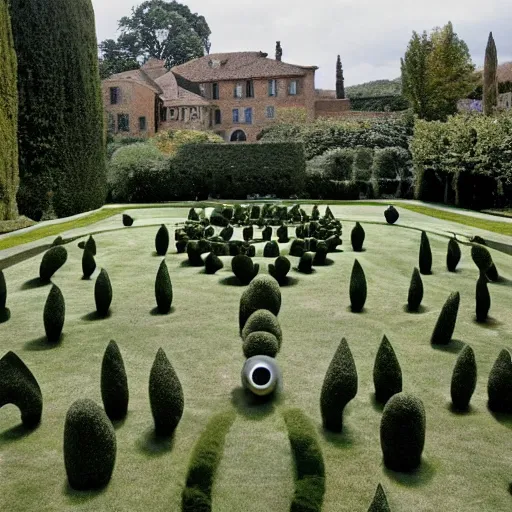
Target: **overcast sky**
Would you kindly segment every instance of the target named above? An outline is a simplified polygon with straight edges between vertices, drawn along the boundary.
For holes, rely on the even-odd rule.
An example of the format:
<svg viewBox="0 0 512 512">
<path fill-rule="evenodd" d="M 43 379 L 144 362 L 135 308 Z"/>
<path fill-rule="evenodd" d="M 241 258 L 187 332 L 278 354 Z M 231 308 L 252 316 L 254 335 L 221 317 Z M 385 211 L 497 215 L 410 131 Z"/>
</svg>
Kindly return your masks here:
<svg viewBox="0 0 512 512">
<path fill-rule="evenodd" d="M 481 67 L 489 31 L 493 31 L 500 62 L 512 61 L 512 9 L 507 5 L 511 0 L 489 0 L 470 2 L 464 0 L 274 0 L 184 0 L 191 10 L 204 16 L 211 30 L 211 52 L 263 51 L 274 57 L 276 39 L 280 40 L 283 50 L 283 61 L 297 64 L 318 66 L 316 88 L 335 88 L 335 65 L 337 53 L 341 55 L 346 86 L 383 78 L 393 79 L 400 75 L 400 59 L 403 55 L 413 30 L 420 31 L 442 25 L 451 20 L 456 32 L 468 43 L 474 63 Z M 143 2 L 130 0 L 92 0 L 95 10 L 98 41 L 109 38 L 116 38 L 118 21 L 122 16 L 129 15 L 132 7 Z"/>
</svg>

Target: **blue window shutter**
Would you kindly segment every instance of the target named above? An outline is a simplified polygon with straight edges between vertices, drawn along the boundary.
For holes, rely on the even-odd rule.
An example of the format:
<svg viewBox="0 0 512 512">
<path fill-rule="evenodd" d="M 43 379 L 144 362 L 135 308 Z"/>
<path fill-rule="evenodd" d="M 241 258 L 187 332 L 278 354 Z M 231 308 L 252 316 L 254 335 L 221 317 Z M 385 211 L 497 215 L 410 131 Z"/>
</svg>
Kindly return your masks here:
<svg viewBox="0 0 512 512">
<path fill-rule="evenodd" d="M 238 123 L 239 121 L 239 113 L 238 109 L 233 109 L 232 113 L 233 115 L 233 121 L 234 123 Z"/>
<path fill-rule="evenodd" d="M 252 107 L 251 109 L 250 107 L 245 109 L 245 123 L 250 124 L 252 124 Z"/>
</svg>

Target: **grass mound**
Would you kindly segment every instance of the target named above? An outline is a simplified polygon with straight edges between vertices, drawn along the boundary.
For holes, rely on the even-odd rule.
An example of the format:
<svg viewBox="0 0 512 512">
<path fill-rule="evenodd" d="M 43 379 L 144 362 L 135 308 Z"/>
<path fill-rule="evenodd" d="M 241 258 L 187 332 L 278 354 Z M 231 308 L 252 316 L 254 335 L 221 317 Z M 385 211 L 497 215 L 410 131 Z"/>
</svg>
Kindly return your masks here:
<svg viewBox="0 0 512 512">
<path fill-rule="evenodd" d="M 101 269 L 100 273 L 96 281 L 94 293 L 97 313 L 101 317 L 106 317 L 108 314 L 112 300 L 113 295 L 112 288 L 109 276 L 105 269 Z"/>
<path fill-rule="evenodd" d="M 402 375 L 401 368 L 393 348 L 386 336 L 384 335 L 375 360 L 373 372 L 373 376 L 375 391 L 375 396 L 377 401 L 384 404 L 394 395 L 402 391 Z"/>
<path fill-rule="evenodd" d="M 81 399 L 74 402 L 69 409 L 66 416 L 64 431 L 64 461 L 69 484 L 74 490 L 86 490 L 102 488 L 110 481 L 116 458 L 116 436 L 112 424 L 101 407 L 90 399 Z"/>
<path fill-rule="evenodd" d="M 273 240 L 268 242 L 267 242 L 264 247 L 263 256 L 269 258 L 277 258 L 280 254 L 280 250 L 277 241 Z"/>
<path fill-rule="evenodd" d="M 387 403 L 382 414 L 380 430 L 381 447 L 383 452 L 385 466 L 393 471 L 406 472 L 413 471 L 420 465 L 422 452 L 424 447 L 426 426 L 425 417 L 425 411 L 422 401 L 414 395 L 402 392 L 394 395 Z"/>
<path fill-rule="evenodd" d="M 328 368 L 325 376 L 321 392 L 320 404 L 323 423 L 325 429 L 335 432 L 341 432 L 343 424 L 343 411 L 347 404 L 356 396 L 358 387 L 358 380 L 357 371 L 353 357 L 347 341 L 344 337 L 340 343 Z"/>
<path fill-rule="evenodd" d="M 82 270 L 84 279 L 89 279 L 94 272 L 96 268 L 96 263 L 93 255 L 89 249 L 84 249 L 82 257 Z"/>
<path fill-rule="evenodd" d="M 353 265 L 350 282 L 350 288 L 349 292 L 352 311 L 357 313 L 363 311 L 367 296 L 367 284 L 364 271 L 357 259 L 356 258 Z"/>
<path fill-rule="evenodd" d="M 267 332 L 274 335 L 278 341 L 279 347 L 280 349 L 282 342 L 282 331 L 277 317 L 273 313 L 266 309 L 260 309 L 251 314 L 251 315 L 248 319 L 242 331 L 241 337 L 244 341 L 250 333 L 261 331 Z"/>
<path fill-rule="evenodd" d="M 428 275 L 432 274 L 432 253 L 429 240 L 427 235 L 425 231 L 422 231 L 421 236 L 420 248 L 419 255 L 419 267 L 420 273 L 424 275 Z"/>
<path fill-rule="evenodd" d="M 380 482 L 377 487 L 375 495 L 371 505 L 368 510 L 368 512 L 390 512 L 391 510 L 388 503 L 387 498 L 383 489 Z"/>
<path fill-rule="evenodd" d="M 365 233 L 364 229 L 358 221 L 356 223 L 351 233 L 351 242 L 354 252 L 362 252 L 363 245 L 365 238 Z"/>
<path fill-rule="evenodd" d="M 101 372 L 101 393 L 105 411 L 108 417 L 113 421 L 122 419 L 126 416 L 128 408 L 129 396 L 127 377 L 123 359 L 117 343 L 112 339 L 108 345 L 103 356 Z"/>
<path fill-rule="evenodd" d="M 197 442 L 195 446 L 189 463 L 185 487 L 182 493 L 182 512 L 212 512 L 212 502 L 211 493 L 217 470 L 221 460 L 224 450 L 225 438 L 236 417 L 236 413 L 230 410 L 212 416 Z"/>
<path fill-rule="evenodd" d="M 481 274 L 476 284 L 476 317 L 477 321 L 482 323 L 487 320 L 488 314 L 491 304 L 491 299 L 490 294 L 488 288 L 488 280 L 485 274 Z"/>
<path fill-rule="evenodd" d="M 309 418 L 298 407 L 284 410 L 283 414 L 294 459 L 296 472 L 295 489 L 293 500 L 290 508 L 290 512 L 321 512 L 323 500 L 325 490 L 325 467 L 322 454 L 315 427 Z"/>
<path fill-rule="evenodd" d="M 159 256 L 164 256 L 167 252 L 169 244 L 169 233 L 167 228 L 163 223 L 159 229 L 155 237 L 155 247 L 156 251 Z"/>
<path fill-rule="evenodd" d="M 182 387 L 178 377 L 175 371 L 162 348 L 158 349 L 150 374 L 149 383 L 149 392 L 150 404 L 155 426 L 155 433 L 159 436 L 171 436 L 174 432 L 180 421 L 184 410 L 184 397 Z"/>
<path fill-rule="evenodd" d="M 157 273 L 155 281 L 155 295 L 158 311 L 163 314 L 165 314 L 169 312 L 171 308 L 173 297 L 173 289 L 167 266 L 165 260 L 162 260 Z"/>
<path fill-rule="evenodd" d="M 419 270 L 415 267 L 411 279 L 408 295 L 408 310 L 412 312 L 418 311 L 423 298 L 424 292 L 423 284 Z"/>
<path fill-rule="evenodd" d="M 431 344 L 438 345 L 445 345 L 449 344 L 452 338 L 456 323 L 460 301 L 460 292 L 452 292 L 443 306 L 431 337 Z"/>
<path fill-rule="evenodd" d="M 68 254 L 66 248 L 62 246 L 56 246 L 49 249 L 44 255 L 41 262 L 39 272 L 40 280 L 44 283 L 48 283 L 57 270 L 58 270 L 64 265 L 67 260 Z"/>
<path fill-rule="evenodd" d="M 30 370 L 20 358 L 13 352 L 9 350 L 0 360 L 0 408 L 7 404 L 13 404 L 20 409 L 22 423 L 25 427 L 32 428 L 38 425 L 41 419 L 43 406 L 43 399 L 40 387 L 36 379 Z"/>
<path fill-rule="evenodd" d="M 46 336 L 49 342 L 58 342 L 60 339 L 65 319 L 65 301 L 60 288 L 55 285 L 53 285 L 49 293 L 44 307 L 43 320 Z"/>
<path fill-rule="evenodd" d="M 254 264 L 251 258 L 243 253 L 233 257 L 231 264 L 232 270 L 235 275 L 238 279 L 243 285 L 247 285 L 255 278 L 259 271 L 259 264 Z"/>
<path fill-rule="evenodd" d="M 503 349 L 500 353 L 491 370 L 488 381 L 488 408 L 494 412 L 512 414 L 512 356 L 510 350 Z"/>
<path fill-rule="evenodd" d="M 276 316 L 278 315 L 281 307 L 281 293 L 279 285 L 275 279 L 270 276 L 264 275 L 260 275 L 255 278 L 244 291 L 240 299 L 239 316 L 239 327 L 241 332 L 250 316 L 256 311 L 260 309 L 267 309 Z"/>
<path fill-rule="evenodd" d="M 277 280 L 279 284 L 283 284 L 286 280 L 288 274 L 291 268 L 291 264 L 288 258 L 284 256 L 278 256 L 273 264 L 269 264 L 268 269 L 269 269 L 269 273 L 273 278 Z"/>
<path fill-rule="evenodd" d="M 246 358 L 249 358 L 255 356 L 264 355 L 270 357 L 275 357 L 279 351 L 279 343 L 277 338 L 272 333 L 263 331 L 253 331 L 244 338 L 243 345 L 243 351 Z"/>
<path fill-rule="evenodd" d="M 451 383 L 451 397 L 454 408 L 461 410 L 467 410 L 470 401 L 476 386 L 477 378 L 477 369 L 475 357 L 473 349 L 467 344 L 461 352 L 458 357 L 453 371 Z"/>
<path fill-rule="evenodd" d="M 446 261 L 447 267 L 450 272 L 455 272 L 456 268 L 460 261 L 461 257 L 461 252 L 460 247 L 456 240 L 454 238 L 450 239 L 448 244 Z"/>
<path fill-rule="evenodd" d="M 205 273 L 211 275 L 216 273 L 217 271 L 222 269 L 224 265 L 218 256 L 212 252 L 205 258 L 204 263 L 205 269 Z"/>
</svg>

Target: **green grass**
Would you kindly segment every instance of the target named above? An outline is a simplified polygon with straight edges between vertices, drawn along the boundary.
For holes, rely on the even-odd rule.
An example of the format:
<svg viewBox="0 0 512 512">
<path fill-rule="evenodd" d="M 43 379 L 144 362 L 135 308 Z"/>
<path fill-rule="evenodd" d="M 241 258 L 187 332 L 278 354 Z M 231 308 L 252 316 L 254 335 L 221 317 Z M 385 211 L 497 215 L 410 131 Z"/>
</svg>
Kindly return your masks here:
<svg viewBox="0 0 512 512">
<path fill-rule="evenodd" d="M 379 482 L 383 484 L 392 511 L 503 512 L 510 510 L 510 440 L 512 419 L 492 415 L 487 408 L 487 377 L 498 355 L 512 340 L 510 309 L 512 287 L 506 282 L 490 285 L 492 320 L 481 326 L 474 321 L 477 269 L 464 245 L 457 274 L 445 269 L 447 239 L 429 234 L 433 257 L 433 275 L 423 277 L 425 292 L 420 314 L 404 312 L 412 269 L 418 265 L 419 232 L 394 226 L 368 224 L 361 220 L 366 232 L 365 252 L 355 254 L 345 242 L 354 222 L 344 222 L 344 251 L 328 255 L 334 263 L 306 276 L 291 269 L 294 286 L 282 287 L 282 307 L 278 316 L 284 339 L 277 361 L 282 370 L 284 391 L 281 401 L 261 406 L 248 404 L 240 388 L 240 372 L 244 362 L 237 318 L 242 287 L 234 286 L 228 257 L 221 257 L 226 266 L 215 275 L 207 275 L 185 263 L 188 255 L 169 253 L 166 258 L 173 286 L 173 311 L 168 315 L 155 314 L 154 281 L 161 259 L 153 255 L 156 226 L 96 234 L 98 268 L 90 281 L 82 280 L 81 251 L 74 243 L 68 245 L 68 262 L 53 277 L 66 299 L 66 317 L 61 344 L 49 347 L 44 340 L 43 309 L 50 286 L 38 287 L 28 281 L 37 277 L 41 255 L 5 269 L 11 319 L 1 325 L 1 355 L 13 349 L 33 372 L 42 390 L 44 405 L 41 425 L 31 432 L 21 428 L 19 411 L 11 404 L 0 409 L 0 450 L 1 456 L 0 509 L 12 512 L 70 510 L 179 510 L 193 450 L 213 415 L 232 408 L 238 413 L 225 439 L 224 450 L 212 490 L 214 512 L 288 512 L 293 498 L 295 471 L 286 426 L 279 408 L 298 407 L 313 421 L 323 455 L 326 479 L 323 512 L 355 512 L 368 510 Z M 101 367 L 104 350 L 112 338 L 118 343 L 125 364 L 130 395 L 127 419 L 116 425 L 117 458 L 110 485 L 98 494 L 74 493 L 67 488 L 62 448 L 65 415 L 70 405 L 79 398 L 90 398 L 101 404 Z M 373 365 L 383 334 L 390 339 L 403 373 L 403 389 L 421 398 L 426 408 L 426 442 L 421 469 L 413 475 L 394 474 L 383 469 L 379 434 L 382 409 L 374 402 Z M 342 434 L 328 434 L 321 429 L 320 394 L 325 372 L 343 335 L 348 339 L 358 372 L 358 393 L 345 409 Z M 183 386 L 185 409 L 175 435 L 171 441 L 155 438 L 148 394 L 149 373 L 158 348 L 163 347 Z M 468 414 L 455 414 L 449 409 L 452 371 L 463 342 L 472 344 L 478 369 L 477 383 Z M 454 339 L 445 349 L 431 347 L 430 337 L 443 303 L 452 290 L 462 293 Z M 356 256 L 365 271 L 369 292 L 363 314 L 350 313 L 349 288 L 350 271 Z M 112 315 L 102 320 L 95 320 L 94 283 L 100 268 L 107 268 L 113 287 Z M 491 249 L 493 259 L 501 275 L 512 280 L 512 258 Z M 269 261 L 262 258 L 263 244 L 258 244 L 255 260 L 266 274 Z M 444 224 L 442 220 L 425 217 L 434 227 Z M 235 239 L 241 239 L 241 230 L 235 229 Z M 358 208 L 343 213 L 358 215 Z M 291 258 L 293 268 L 299 259 Z"/>
</svg>

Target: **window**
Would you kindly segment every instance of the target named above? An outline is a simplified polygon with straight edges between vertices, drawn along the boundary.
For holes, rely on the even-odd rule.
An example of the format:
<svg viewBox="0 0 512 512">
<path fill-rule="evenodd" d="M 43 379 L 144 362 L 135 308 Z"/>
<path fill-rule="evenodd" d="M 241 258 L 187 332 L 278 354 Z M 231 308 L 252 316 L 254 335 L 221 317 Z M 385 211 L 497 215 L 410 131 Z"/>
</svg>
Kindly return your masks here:
<svg viewBox="0 0 512 512">
<path fill-rule="evenodd" d="M 270 119 L 273 119 L 275 116 L 275 110 L 273 106 L 267 106 L 266 109 L 266 117 Z"/>
<path fill-rule="evenodd" d="M 238 123 L 239 121 L 239 110 L 237 109 L 233 109 L 232 111 L 232 115 L 233 123 Z"/>
<path fill-rule="evenodd" d="M 113 114 L 112 113 L 108 113 L 107 127 L 107 131 L 110 133 L 114 133 L 115 131 L 115 118 Z"/>
<path fill-rule="evenodd" d="M 250 108 L 245 108 L 244 112 L 245 122 L 247 124 L 252 124 L 252 108 L 248 107 Z"/>
<path fill-rule="evenodd" d="M 129 132 L 129 115 L 127 114 L 118 114 L 117 118 L 118 130 L 124 132 Z"/>
<path fill-rule="evenodd" d="M 167 121 L 167 107 L 161 107 L 160 112 L 160 121 L 164 122 Z"/>
<path fill-rule="evenodd" d="M 272 79 L 268 81 L 268 95 L 272 97 L 278 96 L 277 95 L 277 81 L 276 79 Z"/>
<path fill-rule="evenodd" d="M 173 108 L 171 108 L 169 109 L 170 113 L 170 120 L 176 120 L 177 109 Z"/>
<path fill-rule="evenodd" d="M 118 104 L 120 101 L 120 91 L 118 87 L 111 87 L 110 90 L 110 104 Z"/>
<path fill-rule="evenodd" d="M 253 82 L 252 80 L 248 80 L 247 82 L 246 80 L 246 97 L 249 98 L 253 98 L 254 96 L 254 87 Z"/>
<path fill-rule="evenodd" d="M 243 86 L 241 83 L 237 83 L 234 88 L 234 97 L 239 99 L 243 97 Z"/>
<path fill-rule="evenodd" d="M 213 83 L 212 86 L 212 99 L 219 99 L 219 84 L 217 83 Z"/>
<path fill-rule="evenodd" d="M 290 80 L 288 87 L 288 94 L 291 95 L 297 95 L 298 93 L 298 80 Z"/>
<path fill-rule="evenodd" d="M 214 121 L 216 125 L 221 124 L 221 111 L 218 109 L 216 109 L 215 112 L 215 116 Z"/>
<path fill-rule="evenodd" d="M 143 117 L 139 117 L 139 130 L 142 131 L 146 131 L 146 117 L 142 116 Z"/>
</svg>

